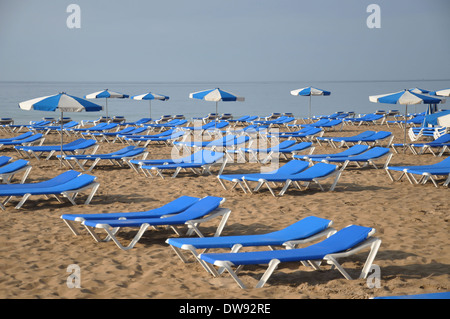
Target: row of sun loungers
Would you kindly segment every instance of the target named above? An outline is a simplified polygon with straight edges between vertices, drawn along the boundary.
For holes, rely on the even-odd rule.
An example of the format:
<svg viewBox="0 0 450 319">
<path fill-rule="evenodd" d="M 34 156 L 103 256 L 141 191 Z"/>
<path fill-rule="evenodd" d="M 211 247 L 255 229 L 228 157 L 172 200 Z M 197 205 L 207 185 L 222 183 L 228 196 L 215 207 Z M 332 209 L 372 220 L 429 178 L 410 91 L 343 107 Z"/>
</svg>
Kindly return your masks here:
<svg viewBox="0 0 450 319">
<path fill-rule="evenodd" d="M 25 183 L 0 184 L 0 197 L 6 197 L 1 204 L 0 202 L 0 208 L 5 211 L 5 206 L 13 197 L 20 197 L 21 199 L 15 207 L 16 209 L 20 209 L 30 196 L 54 196 L 59 201 L 61 201 L 60 197 L 65 197 L 74 205 L 76 205 L 75 198 L 79 193 L 88 190 L 92 190 L 83 204 L 88 205 L 96 192 L 99 186 L 95 176 L 80 173 L 73 170 L 69 170 L 53 178 L 41 182 Z"/>
<path fill-rule="evenodd" d="M 65 214 L 60 216 L 75 236 L 79 236 L 81 229 L 85 229 L 95 242 L 113 242 L 122 250 L 133 249 L 148 229 L 153 226 L 169 226 L 181 237 L 175 226 L 184 226 L 188 228 L 187 236 L 195 233 L 198 237 L 187 237 L 169 238 L 166 242 L 175 252 L 182 262 L 187 263 L 189 258 L 182 251 L 192 252 L 195 261 L 200 263 L 210 276 L 218 277 L 227 271 L 241 288 L 248 287 L 238 276 L 238 271 L 245 265 L 269 265 L 256 286 L 256 288 L 264 287 L 279 263 L 298 262 L 317 270 L 321 268 L 319 261 L 326 261 L 333 265 L 346 279 L 351 280 L 351 276 L 338 261 L 369 248 L 369 253 L 359 278 L 366 278 L 381 244 L 381 240 L 373 236 L 375 229 L 357 225 L 350 225 L 339 230 L 332 228 L 333 221 L 313 216 L 308 216 L 282 229 L 267 233 L 229 236 L 220 236 L 231 213 L 231 209 L 221 207 L 226 198 L 210 196 L 199 198 L 188 196 L 182 196 L 164 205 L 147 211 L 134 212 L 91 214 Z M 222 217 L 213 236 L 204 237 L 199 227 L 200 224 L 211 221 L 218 217 Z M 119 235 L 120 229 L 137 229 L 135 236 L 127 245 L 123 244 Z M 278 246 L 286 248 L 277 250 L 264 250 L 240 252 L 241 247 L 266 247 Z M 208 250 L 229 248 L 231 253 L 210 253 Z M 297 248 L 299 244 L 307 244 L 322 238 L 326 238 L 314 244 L 301 248 Z M 101 239 L 98 230 L 107 233 Z M 201 254 L 198 250 L 204 250 Z"/>
</svg>

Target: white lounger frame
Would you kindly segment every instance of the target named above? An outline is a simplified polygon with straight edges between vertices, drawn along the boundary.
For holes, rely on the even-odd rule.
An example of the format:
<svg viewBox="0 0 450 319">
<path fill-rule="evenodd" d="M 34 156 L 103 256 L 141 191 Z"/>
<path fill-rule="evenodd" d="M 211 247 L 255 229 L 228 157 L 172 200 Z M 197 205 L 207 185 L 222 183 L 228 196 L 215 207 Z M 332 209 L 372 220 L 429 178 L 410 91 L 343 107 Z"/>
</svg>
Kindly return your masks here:
<svg viewBox="0 0 450 319">
<path fill-rule="evenodd" d="M 97 191 L 100 185 L 98 182 L 94 182 L 84 187 L 68 191 L 61 192 L 60 194 L 48 194 L 55 197 L 58 202 L 63 203 L 63 201 L 57 196 L 60 195 L 66 198 L 75 206 L 77 205 L 75 201 L 76 196 L 81 192 L 86 190 L 91 189 L 91 191 L 83 205 L 88 205 Z M 27 200 L 33 194 L 27 193 L 22 196 L 22 198 L 15 208 L 20 209 Z M 5 211 L 5 205 L 15 196 L 9 196 L 0 204 L 0 208 Z M 48 198 L 50 197 L 46 195 L 42 195 Z"/>
<path fill-rule="evenodd" d="M 127 246 L 123 245 L 116 236 L 121 227 L 112 227 L 107 224 L 97 224 L 95 228 L 104 230 L 108 235 L 103 239 L 95 232 L 93 227 L 86 226 L 83 221 L 83 224 L 86 229 L 96 242 L 107 242 L 112 240 L 121 250 L 129 250 L 133 248 L 148 228 L 154 226 L 147 223 L 142 224 L 135 236 Z M 225 208 L 217 208 L 205 217 L 198 219 L 186 221 L 185 224 L 188 229 L 186 236 L 191 236 L 194 232 L 200 237 L 205 237 L 198 228 L 199 224 L 207 222 L 217 217 L 223 216 L 218 226 L 214 235 L 215 237 L 220 236 L 232 210 Z M 72 225 L 68 221 L 64 220 L 75 235 L 79 234 Z M 174 225 L 168 225 L 177 235 L 181 235 Z"/>
<path fill-rule="evenodd" d="M 353 279 L 337 260 L 338 259 L 353 255 L 366 248 L 370 248 L 370 251 L 360 275 L 358 279 L 366 279 L 381 244 L 381 240 L 374 237 L 370 237 L 359 245 L 348 251 L 324 256 L 323 260 L 332 265 L 332 268 L 336 267 L 343 276 L 349 280 Z M 223 268 L 229 272 L 240 288 L 245 289 L 247 288 L 237 275 L 242 268 L 242 266 L 238 266 L 235 271 L 233 269 L 234 265 L 228 261 L 217 261 L 213 264 L 218 267 Z M 257 284 L 255 288 L 262 288 L 271 276 L 281 262 L 277 258 L 270 261 L 265 272 Z M 320 261 L 308 261 L 309 265 L 316 270 L 320 270 Z M 210 272 L 218 273 L 214 267 L 210 264 L 204 263 L 208 267 Z"/>
</svg>

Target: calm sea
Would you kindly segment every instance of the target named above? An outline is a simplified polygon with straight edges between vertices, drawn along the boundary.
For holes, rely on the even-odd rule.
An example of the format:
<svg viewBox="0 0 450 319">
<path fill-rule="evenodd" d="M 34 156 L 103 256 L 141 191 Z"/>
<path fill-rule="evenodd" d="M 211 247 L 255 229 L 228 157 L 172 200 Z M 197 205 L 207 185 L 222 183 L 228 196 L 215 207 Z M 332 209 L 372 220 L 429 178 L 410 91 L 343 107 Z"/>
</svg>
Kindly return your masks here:
<svg viewBox="0 0 450 319">
<path fill-rule="evenodd" d="M 167 95 L 171 98 L 166 101 L 152 101 L 152 118 L 158 118 L 162 115 L 171 114 L 183 114 L 187 118 L 200 117 L 215 112 L 215 103 L 190 99 L 189 93 L 218 87 L 245 98 L 245 102 L 219 102 L 219 113 L 231 113 L 236 117 L 247 115 L 267 116 L 274 112 L 286 112 L 293 113 L 296 118 L 309 117 L 309 97 L 291 96 L 290 91 L 296 89 L 309 86 L 331 91 L 331 95 L 312 97 L 312 115 L 325 115 L 340 111 L 353 111 L 358 114 L 375 112 L 377 110 L 391 110 L 395 109 L 404 112 L 404 106 L 400 105 L 380 104 L 369 102 L 369 95 L 384 94 L 417 87 L 431 91 L 450 88 L 450 80 L 437 80 L 432 81 L 324 81 L 312 83 L 302 82 L 260 82 L 188 83 L 125 83 L 113 82 L 109 83 L 91 82 L 87 83 L 73 82 L 0 82 L 0 117 L 12 117 L 17 124 L 28 123 L 33 120 L 39 120 L 45 117 L 59 117 L 59 113 L 35 111 L 26 111 L 19 109 L 18 103 L 30 99 L 62 92 L 81 97 L 87 94 L 105 89 L 130 95 L 135 95 L 151 92 Z M 108 116 L 120 115 L 125 117 L 128 121 L 132 121 L 149 116 L 149 101 L 140 101 L 129 99 L 108 99 Z M 95 119 L 102 115 L 106 115 L 106 110 L 93 113 L 65 113 L 64 115 L 78 121 Z M 423 112 L 426 106 L 422 105 L 408 107 L 409 112 Z M 92 101 L 105 107 L 105 99 L 97 99 Z M 446 101 L 440 108 L 449 109 L 450 102 Z"/>
</svg>

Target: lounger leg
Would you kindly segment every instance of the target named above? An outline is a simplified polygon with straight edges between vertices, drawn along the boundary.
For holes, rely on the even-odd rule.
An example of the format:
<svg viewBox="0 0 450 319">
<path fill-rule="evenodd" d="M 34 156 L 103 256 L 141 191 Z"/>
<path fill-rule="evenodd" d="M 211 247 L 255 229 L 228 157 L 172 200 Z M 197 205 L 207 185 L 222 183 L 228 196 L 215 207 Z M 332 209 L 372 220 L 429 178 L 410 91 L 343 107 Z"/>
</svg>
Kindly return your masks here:
<svg viewBox="0 0 450 319">
<path fill-rule="evenodd" d="M 79 233 L 71 222 L 72 221 L 70 221 L 63 219 L 63 220 L 65 223 L 73 233 L 76 237 L 77 235 L 78 237 Z"/>
<path fill-rule="evenodd" d="M 371 246 L 371 249 L 368 257 L 361 273 L 359 277 L 361 279 L 366 279 L 367 276 L 371 268 L 373 262 L 377 254 L 379 248 L 381 244 L 381 240 L 380 239 L 376 239 Z"/>
<path fill-rule="evenodd" d="M 232 277 L 241 289 L 246 289 L 246 287 L 243 282 L 239 279 L 236 272 L 234 271 L 233 270 L 230 263 L 225 261 L 224 262 L 220 262 L 216 264 L 218 266 L 222 268 L 222 266 L 225 270 L 229 271 L 228 272 Z"/>
<path fill-rule="evenodd" d="M 225 184 L 223 183 L 219 177 L 218 175 L 217 177 L 219 182 L 224 189 L 227 190 L 227 188 Z"/>
<path fill-rule="evenodd" d="M 337 172 L 336 177 L 333 183 L 330 188 L 330 191 L 334 191 L 335 188 L 337 184 L 338 180 L 339 180 L 342 173 L 342 170 L 341 170 Z"/>
<path fill-rule="evenodd" d="M 131 250 L 140 239 L 150 225 L 146 223 L 142 224 L 138 232 L 128 246 L 124 246 L 120 243 L 115 235 L 115 233 L 107 226 L 103 228 L 106 232 L 108 234 L 108 238 L 110 238 L 120 249 L 125 250 Z"/>
<path fill-rule="evenodd" d="M 239 184 L 243 190 L 245 194 L 246 192 L 247 194 L 246 188 L 251 194 L 252 192 L 251 187 L 249 185 L 246 179 L 244 177 L 243 179 L 243 183 L 245 186 L 244 188 L 240 182 L 239 183 Z"/>
<path fill-rule="evenodd" d="M 267 269 L 256 286 L 255 288 L 262 288 L 267 281 L 276 269 L 277 269 L 278 265 L 281 262 L 277 259 L 272 259 L 274 260 L 271 260 Z"/>
<path fill-rule="evenodd" d="M 450 183 L 450 173 L 447 179 L 444 183 L 443 186 L 444 186 L 448 187 Z"/>
<path fill-rule="evenodd" d="M 290 180 L 288 179 L 285 184 L 281 191 L 280 190 L 279 196 L 283 196 L 290 185 L 292 181 L 293 180 Z M 275 196 L 273 193 L 272 194 Z"/>
<path fill-rule="evenodd" d="M 21 181 L 20 182 L 22 185 L 26 180 L 32 168 L 31 166 L 29 167 L 25 170 L 24 176 L 23 174 Z"/>
<path fill-rule="evenodd" d="M 21 200 L 16 206 L 15 208 L 18 209 L 20 209 L 25 202 L 31 195 L 32 194 L 28 193 L 24 195 Z"/>
</svg>

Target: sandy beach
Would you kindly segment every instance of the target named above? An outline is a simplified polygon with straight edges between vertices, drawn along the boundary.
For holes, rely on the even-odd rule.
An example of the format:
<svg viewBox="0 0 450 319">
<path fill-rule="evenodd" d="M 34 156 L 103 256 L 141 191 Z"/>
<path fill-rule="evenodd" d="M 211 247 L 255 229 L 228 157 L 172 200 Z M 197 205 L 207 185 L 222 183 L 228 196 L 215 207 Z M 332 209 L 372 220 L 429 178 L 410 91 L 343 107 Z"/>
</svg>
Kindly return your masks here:
<svg viewBox="0 0 450 319">
<path fill-rule="evenodd" d="M 184 173 L 175 178 L 149 178 L 136 173 L 128 167 L 121 168 L 102 161 L 91 173 L 98 178 L 100 186 L 90 205 L 72 205 L 68 202 L 59 203 L 54 199 L 31 197 L 20 210 L 14 208 L 16 200 L 6 205 L 6 210 L 0 212 L 0 298 L 5 299 L 205 299 L 367 299 L 377 296 L 448 292 L 450 279 L 449 231 L 450 205 L 448 188 L 441 185 L 437 189 L 431 182 L 424 185 L 412 185 L 406 179 L 393 183 L 383 169 L 347 167 L 333 192 L 322 192 L 314 185 L 308 190 L 289 189 L 283 197 L 273 197 L 266 188 L 255 194 L 245 194 L 240 189 L 224 190 L 216 179 L 216 167 L 212 175 L 202 176 Z M 371 288 L 365 279 L 345 280 L 338 271 L 327 266 L 320 272 L 295 263 L 281 264 L 263 288 L 240 289 L 228 274 L 213 279 L 198 263 L 182 263 L 165 241 L 177 235 L 170 229 L 148 230 L 134 248 L 123 252 L 113 242 L 97 243 L 87 232 L 75 237 L 60 218 L 61 214 L 80 213 L 103 213 L 148 210 L 162 205 L 182 195 L 202 197 L 209 195 L 226 198 L 222 206 L 231 209 L 231 215 L 221 235 L 256 234 L 280 229 L 310 215 L 333 220 L 333 228 L 340 229 L 351 224 L 373 227 L 382 243 L 374 262 L 380 269 L 380 287 Z M 38 182 L 55 176 L 67 170 L 54 158 L 47 161 L 31 158 L 30 163 L 33 167 L 26 182 Z M 394 142 L 403 142 L 403 129 L 384 125 L 357 126 L 345 125 L 342 131 L 325 132 L 324 136 L 350 136 L 367 129 L 392 131 L 395 137 Z M 392 155 L 391 165 L 419 165 L 435 163 L 444 159 L 431 154 L 415 155 L 409 153 Z M 250 286 L 255 286 L 266 267 L 248 266 L 241 271 L 240 278 Z M 350 274 L 357 277 L 367 255 L 366 250 L 347 259 L 343 264 Z M 229 164 L 223 173 L 259 171 L 261 165 L 256 163 Z M 154 159 L 170 157 L 172 147 L 150 145 L 148 158 Z M 69 265 L 79 265 L 81 288 L 68 288 Z M 105 153 L 122 148 L 124 144 L 103 142 L 96 153 Z M 201 225 L 205 235 L 212 235 L 218 222 Z M 122 230 L 119 236 L 123 242 L 135 235 L 135 230 Z M 59 134 L 49 134 L 44 143 L 49 145 L 59 143 Z M 20 158 L 12 147 L 0 149 L 0 154 Z M 314 153 L 327 153 L 338 151 L 328 146 L 317 146 Z M 13 135 L 1 132 L 0 139 Z"/>
</svg>

